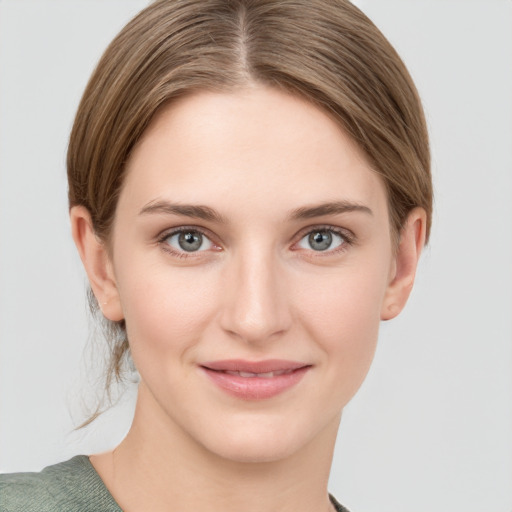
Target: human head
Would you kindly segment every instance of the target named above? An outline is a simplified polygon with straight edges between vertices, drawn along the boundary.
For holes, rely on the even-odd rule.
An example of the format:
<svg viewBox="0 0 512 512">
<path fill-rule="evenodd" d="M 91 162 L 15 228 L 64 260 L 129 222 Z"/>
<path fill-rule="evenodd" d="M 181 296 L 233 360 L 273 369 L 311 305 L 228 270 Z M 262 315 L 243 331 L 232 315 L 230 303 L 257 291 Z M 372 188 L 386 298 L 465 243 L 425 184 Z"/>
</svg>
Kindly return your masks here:
<svg viewBox="0 0 512 512">
<path fill-rule="evenodd" d="M 222 91 L 234 90 L 251 83 L 259 83 L 286 90 L 307 99 L 333 117 L 364 152 L 373 168 L 382 178 L 388 193 L 392 235 L 396 240 L 409 211 L 420 205 L 427 213 L 427 238 L 430 225 L 432 201 L 428 140 L 424 117 L 418 95 L 409 75 L 398 55 L 373 23 L 347 0 L 175 0 L 158 0 L 144 10 L 125 27 L 107 49 L 93 74 L 82 99 L 71 135 L 68 154 L 69 206 L 83 205 L 89 211 L 95 232 L 107 247 L 127 162 L 133 149 L 156 113 L 172 100 L 199 90 Z M 112 370 L 119 374 L 121 360 L 128 347 L 121 322 L 114 330 L 121 334 L 114 348 Z"/>
</svg>

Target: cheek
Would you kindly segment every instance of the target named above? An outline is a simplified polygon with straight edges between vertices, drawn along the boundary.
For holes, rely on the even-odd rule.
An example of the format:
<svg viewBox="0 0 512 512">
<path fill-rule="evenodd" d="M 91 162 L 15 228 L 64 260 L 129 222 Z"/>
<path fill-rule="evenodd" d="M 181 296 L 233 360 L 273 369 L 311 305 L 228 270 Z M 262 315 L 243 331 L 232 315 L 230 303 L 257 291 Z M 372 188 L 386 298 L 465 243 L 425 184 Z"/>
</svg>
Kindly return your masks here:
<svg viewBox="0 0 512 512">
<path fill-rule="evenodd" d="M 170 267 L 140 266 L 132 260 L 126 267 L 129 271 L 119 276 L 119 281 L 122 285 L 119 290 L 128 336 L 135 360 L 138 353 L 143 353 L 143 357 L 159 357 L 168 352 L 184 354 L 199 341 L 205 327 L 215 313 L 215 297 L 216 289 L 215 282 L 207 274 L 201 275 L 188 269 L 178 269 Z"/>
<path fill-rule="evenodd" d="M 316 293 L 301 293 L 300 298 L 302 303 L 303 323 L 311 338 L 315 339 L 329 369 L 329 377 L 343 383 L 344 391 L 349 395 L 353 394 L 361 384 L 369 368 L 375 351 L 380 321 L 380 313 L 387 282 L 387 274 L 383 265 L 378 265 L 357 269 L 346 268 L 328 277 L 323 288 Z"/>
</svg>

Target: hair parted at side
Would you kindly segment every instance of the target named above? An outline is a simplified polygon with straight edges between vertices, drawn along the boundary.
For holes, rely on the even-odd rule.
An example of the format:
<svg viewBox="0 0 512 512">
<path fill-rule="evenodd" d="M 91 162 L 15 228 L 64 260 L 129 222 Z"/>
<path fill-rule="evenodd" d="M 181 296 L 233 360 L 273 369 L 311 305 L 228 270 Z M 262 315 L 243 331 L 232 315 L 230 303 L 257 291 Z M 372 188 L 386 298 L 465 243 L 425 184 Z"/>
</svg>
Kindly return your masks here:
<svg viewBox="0 0 512 512">
<path fill-rule="evenodd" d="M 393 233 L 396 238 L 409 212 L 418 205 L 427 211 L 427 239 L 430 229 L 432 210 L 432 190 L 428 136 L 420 99 L 409 73 L 395 50 L 370 20 L 348 0 L 158 0 L 139 13 L 114 39 L 101 58 L 84 92 L 70 137 L 67 159 L 70 207 L 81 204 L 89 210 L 96 235 L 108 246 L 117 202 L 124 179 L 125 165 L 133 148 L 159 108 L 176 98 L 200 90 L 227 91 L 253 84 L 266 84 L 300 95 L 326 111 L 354 140 L 365 153 L 373 169 L 381 176 L 386 187 Z M 119 377 L 129 346 L 122 323 L 108 326 L 111 332 L 117 332 L 111 346 L 112 357 L 107 379 L 108 386 L 114 376 Z"/>
</svg>

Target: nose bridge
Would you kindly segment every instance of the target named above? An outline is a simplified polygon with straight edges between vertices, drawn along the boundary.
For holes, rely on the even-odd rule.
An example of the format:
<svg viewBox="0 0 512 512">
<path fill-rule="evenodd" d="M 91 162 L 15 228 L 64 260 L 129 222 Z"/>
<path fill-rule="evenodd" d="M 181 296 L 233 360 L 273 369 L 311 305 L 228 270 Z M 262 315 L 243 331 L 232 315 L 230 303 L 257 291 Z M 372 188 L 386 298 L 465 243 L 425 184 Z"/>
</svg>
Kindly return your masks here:
<svg viewBox="0 0 512 512">
<path fill-rule="evenodd" d="M 273 248 L 263 244 L 253 243 L 239 249 L 231 262 L 231 267 L 228 271 L 226 300 L 222 317 L 222 327 L 227 331 L 248 342 L 255 343 L 263 342 L 274 336 L 287 330 L 289 326 L 290 317 L 289 306 L 286 299 L 284 277 L 277 257 Z"/>
</svg>

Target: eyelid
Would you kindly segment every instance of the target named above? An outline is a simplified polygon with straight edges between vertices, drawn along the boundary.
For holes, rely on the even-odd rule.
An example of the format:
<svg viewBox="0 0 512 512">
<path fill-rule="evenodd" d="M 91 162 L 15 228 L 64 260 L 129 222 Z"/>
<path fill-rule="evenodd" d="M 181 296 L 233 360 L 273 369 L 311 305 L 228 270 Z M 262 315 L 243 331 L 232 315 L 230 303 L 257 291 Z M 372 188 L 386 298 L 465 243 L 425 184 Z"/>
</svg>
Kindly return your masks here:
<svg viewBox="0 0 512 512">
<path fill-rule="evenodd" d="M 346 241 L 336 248 L 331 250 L 321 251 L 314 251 L 312 248 L 309 252 L 314 252 L 318 257 L 330 255 L 346 250 L 347 246 L 355 245 L 357 239 L 354 233 L 349 229 L 328 224 L 314 224 L 303 228 L 293 237 L 292 250 L 302 250 L 306 251 L 308 250 L 295 248 L 300 241 L 307 235 L 315 231 L 330 231 L 342 237 Z M 181 225 L 174 227 L 165 229 L 158 234 L 155 241 L 166 251 L 176 256 L 185 258 L 188 257 L 196 257 L 207 251 L 190 252 L 182 251 L 177 251 L 164 241 L 171 236 L 183 232 L 194 231 L 199 233 L 207 238 L 213 245 L 213 250 L 218 251 L 222 250 L 222 246 L 216 239 L 217 237 L 209 230 L 199 226 L 193 225 Z"/>
<path fill-rule="evenodd" d="M 328 224 L 315 224 L 303 228 L 293 237 L 296 239 L 302 239 L 306 235 L 312 232 L 317 231 L 331 231 L 345 238 L 348 242 L 355 243 L 356 237 L 354 233 L 350 229 Z"/>
<path fill-rule="evenodd" d="M 295 240 L 292 245 L 292 250 L 302 250 L 315 253 L 318 256 L 325 256 L 345 250 L 349 246 L 356 244 L 356 236 L 351 230 L 337 226 L 326 224 L 318 224 L 314 225 L 308 226 L 300 230 L 295 236 Z M 324 251 L 318 251 L 303 249 L 295 249 L 294 247 L 306 236 L 316 231 L 330 231 L 342 237 L 346 242 L 333 249 Z"/>
<path fill-rule="evenodd" d="M 161 246 L 163 250 L 181 258 L 194 257 L 201 255 L 209 250 L 219 251 L 221 248 L 220 244 L 216 242 L 214 237 L 209 230 L 198 226 L 190 225 L 181 225 L 175 227 L 166 229 L 159 233 L 156 238 L 156 242 Z M 185 251 L 178 251 L 165 241 L 170 237 L 184 232 L 197 232 L 209 240 L 213 247 L 207 250 L 199 251 L 193 251 L 189 252 Z"/>
</svg>

